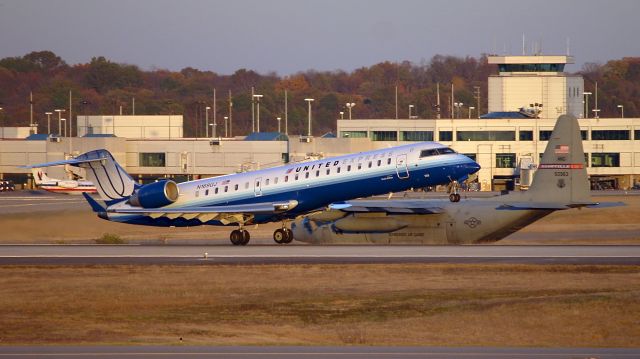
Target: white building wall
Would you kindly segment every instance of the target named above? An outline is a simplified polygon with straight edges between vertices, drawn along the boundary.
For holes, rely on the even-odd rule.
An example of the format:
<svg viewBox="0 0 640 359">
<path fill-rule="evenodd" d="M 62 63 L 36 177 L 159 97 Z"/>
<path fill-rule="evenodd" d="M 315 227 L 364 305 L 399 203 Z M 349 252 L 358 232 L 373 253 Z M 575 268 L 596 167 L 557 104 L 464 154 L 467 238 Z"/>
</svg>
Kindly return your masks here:
<svg viewBox="0 0 640 359">
<path fill-rule="evenodd" d="M 131 116 L 85 116 L 81 115 L 77 116 L 78 136 L 83 136 L 87 134 L 114 134 L 118 137 L 140 139 L 183 138 L 183 115 L 153 115 Z"/>
<path fill-rule="evenodd" d="M 562 114 L 569 113 L 577 117 L 583 117 L 581 107 L 584 84 L 582 77 L 559 75 L 550 75 L 546 73 L 520 73 L 516 75 L 501 74 L 489 77 L 489 93 L 488 112 L 517 111 L 523 107 L 527 107 L 531 104 L 539 103 L 543 104 L 540 118 L 554 118 Z"/>
</svg>

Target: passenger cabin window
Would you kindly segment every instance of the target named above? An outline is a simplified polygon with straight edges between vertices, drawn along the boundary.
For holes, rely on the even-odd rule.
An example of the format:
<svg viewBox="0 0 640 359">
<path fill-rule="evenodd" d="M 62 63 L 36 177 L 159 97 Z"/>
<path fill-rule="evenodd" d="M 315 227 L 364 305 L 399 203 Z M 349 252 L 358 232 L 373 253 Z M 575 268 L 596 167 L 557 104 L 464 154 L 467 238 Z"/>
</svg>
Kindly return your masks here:
<svg viewBox="0 0 640 359">
<path fill-rule="evenodd" d="M 269 181 L 271 180 L 267 179 L 266 178 L 265 185 L 266 186 L 270 185 L 269 184 Z"/>
<path fill-rule="evenodd" d="M 219 188 L 216 187 L 214 191 L 214 194 L 218 194 Z"/>
<path fill-rule="evenodd" d="M 225 185 L 224 190 L 225 193 L 228 192 L 228 186 L 226 186 Z"/>
<path fill-rule="evenodd" d="M 340 173 L 341 171 L 341 167 L 338 167 L 337 169 L 337 173 Z"/>
<path fill-rule="evenodd" d="M 391 163 L 391 158 L 388 158 L 387 160 L 387 164 L 390 165 Z"/>
<path fill-rule="evenodd" d="M 236 192 L 238 190 L 239 186 L 238 184 L 235 184 L 234 189 Z"/>
<path fill-rule="evenodd" d="M 306 173 L 305 174 L 305 178 L 309 178 L 309 172 L 308 172 Z"/>
<path fill-rule="evenodd" d="M 209 194 L 209 190 L 207 190 L 209 189 L 205 190 L 205 196 L 208 196 Z"/>
<path fill-rule="evenodd" d="M 295 177 L 296 182 L 299 178 L 299 176 L 297 173 L 295 176 Z"/>
<path fill-rule="evenodd" d="M 362 164 L 360 163 L 358 163 L 358 169 L 359 171 L 362 167 Z"/>
<path fill-rule="evenodd" d="M 351 171 L 351 165 L 348 165 L 347 167 L 347 171 Z"/>
<path fill-rule="evenodd" d="M 330 173 L 330 169 L 327 169 L 326 171 L 326 175 L 329 175 Z"/>
<path fill-rule="evenodd" d="M 370 160 L 368 163 L 368 168 L 371 168 L 372 167 L 372 163 Z"/>
<path fill-rule="evenodd" d="M 377 164 L 378 167 L 381 166 L 381 160 L 379 160 L 378 159 Z"/>
<path fill-rule="evenodd" d="M 284 179 L 285 182 L 288 182 L 288 176 L 285 176 Z"/>
<path fill-rule="evenodd" d="M 319 177 L 320 173 L 320 172 L 318 169 L 316 172 L 316 177 Z"/>
</svg>

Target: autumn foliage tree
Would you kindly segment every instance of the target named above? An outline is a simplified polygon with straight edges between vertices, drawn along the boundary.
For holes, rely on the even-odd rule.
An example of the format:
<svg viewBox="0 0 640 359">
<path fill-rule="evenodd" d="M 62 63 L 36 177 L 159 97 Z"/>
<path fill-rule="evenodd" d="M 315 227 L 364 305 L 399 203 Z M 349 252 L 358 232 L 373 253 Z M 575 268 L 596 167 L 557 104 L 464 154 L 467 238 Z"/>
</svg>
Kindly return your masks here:
<svg viewBox="0 0 640 359">
<path fill-rule="evenodd" d="M 423 118 L 433 118 L 436 114 L 436 85 L 440 83 L 442 116 L 449 116 L 450 85 L 454 84 L 456 100 L 475 106 L 474 88 L 479 86 L 483 95 L 480 112 L 486 112 L 487 77 L 497 71 L 496 66 L 488 64 L 486 56 L 464 58 L 439 55 L 417 64 L 409 62 L 384 62 L 352 71 L 307 71 L 281 77 L 274 73 L 261 74 L 249 69 L 240 69 L 228 76 L 188 67 L 178 72 L 161 69 L 145 71 L 134 65 L 117 63 L 101 56 L 95 57 L 88 63 L 69 65 L 52 51 L 36 51 L 23 56 L 0 59 L 0 107 L 4 108 L 2 115 L 4 125 L 26 125 L 29 120 L 29 93 L 34 92 L 34 122 L 39 123 L 41 133 L 46 130 L 46 118 L 44 113 L 53 109 L 68 107 L 68 96 L 70 89 L 74 93 L 73 114 L 118 114 L 121 108 L 124 114 L 132 113 L 132 99 L 135 98 L 136 114 L 184 114 L 186 136 L 204 136 L 205 106 L 213 107 L 213 88 L 217 90 L 216 115 L 220 124 L 228 113 L 229 106 L 228 97 L 231 91 L 234 135 L 246 134 L 251 131 L 251 87 L 264 96 L 261 100 L 261 131 L 273 131 L 277 129 L 277 117 L 284 117 L 284 91 L 288 93 L 289 134 L 306 134 L 307 107 L 304 99 L 310 97 L 316 100 L 313 104 L 313 133 L 318 135 L 335 130 L 335 123 L 340 111 L 347 112 L 345 103 L 354 101 L 353 118 L 394 118 L 396 113 L 395 98 L 396 86 L 398 93 L 398 114 L 400 118 L 408 117 L 408 105 L 414 105 L 413 115 Z M 602 110 L 601 117 L 619 115 L 618 104 L 623 105 L 627 116 L 640 116 L 640 109 L 636 103 L 640 90 L 640 58 L 624 58 L 603 64 L 586 64 L 582 70 L 587 91 L 592 91 L 597 80 L 599 88 L 599 106 Z"/>
</svg>

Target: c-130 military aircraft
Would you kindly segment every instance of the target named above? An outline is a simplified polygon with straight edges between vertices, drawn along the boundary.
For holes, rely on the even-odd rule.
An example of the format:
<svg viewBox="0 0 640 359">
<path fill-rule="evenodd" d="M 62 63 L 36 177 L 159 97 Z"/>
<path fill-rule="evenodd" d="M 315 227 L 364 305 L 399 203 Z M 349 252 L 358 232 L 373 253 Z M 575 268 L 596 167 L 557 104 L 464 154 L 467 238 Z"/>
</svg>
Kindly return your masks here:
<svg viewBox="0 0 640 359">
<path fill-rule="evenodd" d="M 574 116 L 562 115 L 557 121 L 529 190 L 488 198 L 467 199 L 453 205 L 445 200 L 428 199 L 410 200 L 356 200 L 332 204 L 329 210 L 312 213 L 291 223 L 294 237 L 298 241 L 317 244 L 326 243 L 342 244 L 353 243 L 367 243 L 390 244 L 394 243 L 433 244 L 467 244 L 497 241 L 550 214 L 555 211 L 568 209 L 619 206 L 623 203 L 594 203 L 590 197 L 590 186 L 586 170 L 584 154 L 578 121 Z"/>
</svg>

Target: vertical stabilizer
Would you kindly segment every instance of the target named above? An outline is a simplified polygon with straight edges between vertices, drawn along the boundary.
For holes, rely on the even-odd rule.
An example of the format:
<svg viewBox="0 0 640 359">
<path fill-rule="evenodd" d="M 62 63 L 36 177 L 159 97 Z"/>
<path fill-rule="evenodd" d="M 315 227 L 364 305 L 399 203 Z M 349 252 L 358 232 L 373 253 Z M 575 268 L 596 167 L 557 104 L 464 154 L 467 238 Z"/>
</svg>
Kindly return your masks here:
<svg viewBox="0 0 640 359">
<path fill-rule="evenodd" d="M 558 119 L 541 160 L 530 187 L 525 196 L 528 200 L 539 202 L 543 201 L 568 203 L 577 202 L 588 202 L 590 198 L 589 185 L 580 129 L 577 119 L 569 115 L 562 115 Z"/>
<path fill-rule="evenodd" d="M 75 158 L 79 163 L 75 165 L 85 169 L 87 177 L 95 186 L 102 199 L 109 204 L 129 197 L 133 192 L 135 188 L 135 182 L 128 174 L 115 160 L 109 151 L 101 149 L 85 153 Z"/>
<path fill-rule="evenodd" d="M 43 183 L 43 182 L 47 182 L 51 180 L 47 175 L 43 168 L 32 168 L 32 174 L 36 185 L 39 185 Z"/>
</svg>

